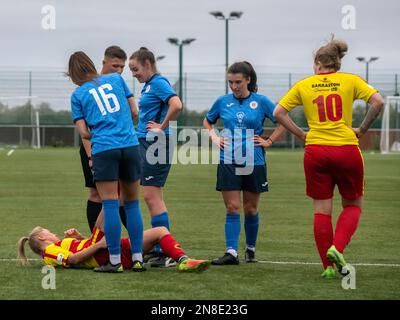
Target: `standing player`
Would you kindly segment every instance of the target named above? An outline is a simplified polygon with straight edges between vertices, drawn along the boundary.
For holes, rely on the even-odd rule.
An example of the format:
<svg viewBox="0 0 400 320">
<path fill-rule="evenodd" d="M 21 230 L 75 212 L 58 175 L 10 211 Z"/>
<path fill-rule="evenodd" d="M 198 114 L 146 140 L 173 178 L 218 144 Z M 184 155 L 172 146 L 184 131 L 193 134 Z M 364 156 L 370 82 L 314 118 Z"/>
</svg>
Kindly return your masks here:
<svg viewBox="0 0 400 320">
<path fill-rule="evenodd" d="M 333 267 L 333 262 L 341 274 L 347 274 L 343 252 L 357 228 L 361 212 L 364 189 L 364 168 L 363 159 L 358 144 L 358 139 L 365 134 L 382 109 L 384 101 L 382 97 L 376 90 L 357 75 L 336 72 L 341 68 L 341 61 L 348 49 L 347 43 L 332 38 L 330 42 L 318 49 L 314 58 L 314 75 L 296 83 L 282 99 L 275 110 L 274 114 L 278 121 L 299 138 L 305 141 L 304 167 L 306 179 L 307 195 L 313 199 L 314 211 L 314 236 L 324 269 L 322 276 L 326 278 L 333 278 L 335 274 Z M 360 127 L 352 130 L 352 117 L 353 103 L 354 99 L 362 99 L 370 104 L 370 108 Z M 291 120 L 287 113 L 299 105 L 303 105 L 310 131 L 306 133 Z M 332 228 L 332 205 L 333 191 L 336 184 L 342 197 L 342 211 L 339 216 L 334 235 Z"/>
<path fill-rule="evenodd" d="M 265 158 L 263 147 L 270 147 L 285 129 L 281 125 L 273 131 L 270 137 L 262 138 L 264 120 L 268 118 L 274 122 L 273 111 L 275 107 L 274 103 L 265 96 L 257 94 L 257 78 L 256 73 L 250 63 L 244 61 L 232 64 L 227 71 L 227 77 L 232 93 L 219 97 L 207 114 L 203 123 L 205 128 L 209 130 L 212 141 L 220 147 L 220 161 L 217 172 L 217 190 L 221 191 L 226 209 L 225 236 L 226 240 L 226 251 L 223 256 L 211 262 L 215 265 L 239 265 L 238 248 L 238 243 L 241 226 L 240 218 L 241 204 L 241 192 L 243 192 L 243 205 L 245 219 L 244 224 L 246 239 L 245 262 L 256 262 L 255 250 L 259 224 L 258 206 L 261 193 L 268 191 L 268 185 Z M 215 132 L 214 125 L 220 117 L 223 122 L 224 130 L 221 139 Z M 246 158 L 242 160 L 242 154 L 246 149 Z"/>
<path fill-rule="evenodd" d="M 169 121 L 174 120 L 182 109 L 182 104 L 167 79 L 159 74 L 156 67 L 156 61 L 153 53 L 147 49 L 142 47 L 131 55 L 129 63 L 133 76 L 137 78 L 139 82 L 144 84 L 138 104 L 139 108 L 139 119 L 137 130 L 140 145 L 141 165 L 141 184 L 143 187 L 143 196 L 151 216 L 151 223 L 152 227 L 164 226 L 169 230 L 170 229 L 168 212 L 163 197 L 162 187 L 164 186 L 171 167 L 171 163 L 173 151 L 173 146 L 169 145 L 171 131 L 169 125 Z M 163 255 L 157 246 L 154 252 L 146 257 L 145 261 L 149 262 L 153 260 L 151 265 L 155 267 L 166 267 L 175 265 L 174 261 Z M 154 154 L 154 156 L 160 156 L 161 161 L 154 161 L 153 154 L 147 151 L 152 149 L 156 142 L 158 146 L 158 154 Z"/>
<path fill-rule="evenodd" d="M 140 163 L 139 158 L 137 137 L 132 123 L 130 107 L 127 100 L 132 94 L 119 73 L 99 76 L 90 58 L 84 52 L 76 52 L 70 56 L 68 73 L 73 83 L 79 86 L 73 93 L 71 99 L 73 120 L 82 138 L 90 139 L 92 147 L 94 178 L 98 192 L 102 200 L 105 220 L 104 225 L 105 235 L 110 256 L 110 262 L 98 268 L 99 272 L 114 272 L 121 268 L 121 252 L 120 247 L 121 223 L 118 211 L 119 207 L 118 194 L 118 180 L 120 183 L 132 253 L 133 271 L 144 271 L 142 254 L 143 226 L 138 200 L 139 192 Z"/>
<path fill-rule="evenodd" d="M 93 178 L 92 170 L 91 143 L 88 139 L 82 139 L 82 144 L 80 150 L 81 163 L 85 179 L 85 185 L 89 190 L 89 195 L 86 212 L 87 214 L 87 218 L 90 230 L 92 230 L 95 224 L 97 218 L 102 208 L 101 199 L 97 191 Z M 116 72 L 122 74 L 127 58 L 126 54 L 119 46 L 110 46 L 105 50 L 101 73 L 102 75 L 109 74 Z M 132 118 L 137 117 L 137 111 L 134 100 L 133 95 L 127 98 L 131 108 Z M 126 217 L 122 207 L 120 207 L 120 214 L 122 222 L 126 227 Z"/>
</svg>

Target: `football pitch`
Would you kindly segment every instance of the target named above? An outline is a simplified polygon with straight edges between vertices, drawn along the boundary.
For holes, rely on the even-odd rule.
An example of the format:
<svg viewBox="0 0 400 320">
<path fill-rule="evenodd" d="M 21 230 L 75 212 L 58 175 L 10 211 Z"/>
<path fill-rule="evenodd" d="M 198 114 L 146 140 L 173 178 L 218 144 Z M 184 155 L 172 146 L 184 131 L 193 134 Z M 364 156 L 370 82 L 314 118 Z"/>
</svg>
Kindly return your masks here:
<svg viewBox="0 0 400 320">
<path fill-rule="evenodd" d="M 331 281 L 320 278 L 322 269 L 313 238 L 313 212 L 311 200 L 305 197 L 305 185 L 302 161 L 303 151 L 272 150 L 268 152 L 268 171 L 270 192 L 262 195 L 260 203 L 260 226 L 256 252 L 259 263 L 251 264 L 244 263 L 244 239 L 243 216 L 239 248 L 240 266 L 213 267 L 201 274 L 181 274 L 174 268 L 162 269 L 150 268 L 144 273 L 125 272 L 121 274 L 97 274 L 90 270 L 56 269 L 56 289 L 42 289 L 43 276 L 41 261 L 33 260 L 28 267 L 19 266 L 16 261 L 16 241 L 38 225 L 45 227 L 60 235 L 68 228 L 75 227 L 84 234 L 89 234 L 86 218 L 87 191 L 84 186 L 77 149 L 58 149 L 26 150 L 18 149 L 9 156 L 7 149 L 0 150 L 0 299 L 211 299 L 215 300 L 248 299 L 400 299 L 400 155 L 387 155 L 364 153 L 366 168 L 366 190 L 364 208 L 357 232 L 345 253 L 347 261 L 356 268 L 355 289 L 342 289 L 342 279 L 338 276 Z M 171 232 L 190 257 L 201 259 L 213 259 L 223 254 L 225 247 L 224 232 L 225 212 L 221 196 L 215 189 L 216 165 L 173 165 L 164 193 L 170 216 Z M 149 227 L 149 214 L 142 200 L 141 207 L 145 228 Z M 333 218 L 335 223 L 340 209 L 340 202 L 335 201 Z M 27 246 L 28 257 L 38 259 Z"/>
</svg>

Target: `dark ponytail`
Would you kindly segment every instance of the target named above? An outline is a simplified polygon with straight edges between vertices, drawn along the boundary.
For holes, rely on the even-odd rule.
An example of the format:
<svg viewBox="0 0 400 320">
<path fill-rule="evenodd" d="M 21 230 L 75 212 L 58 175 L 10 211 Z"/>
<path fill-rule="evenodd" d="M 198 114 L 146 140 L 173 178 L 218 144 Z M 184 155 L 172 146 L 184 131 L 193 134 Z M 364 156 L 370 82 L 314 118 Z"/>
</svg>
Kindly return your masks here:
<svg viewBox="0 0 400 320">
<path fill-rule="evenodd" d="M 255 94 L 258 90 L 257 79 L 257 75 L 253 67 L 250 63 L 246 61 L 241 61 L 243 62 L 237 62 L 231 65 L 228 69 L 227 73 L 234 74 L 236 74 L 241 73 L 246 79 L 250 79 L 250 81 L 248 85 L 248 90 L 251 92 L 255 92 Z"/>
</svg>

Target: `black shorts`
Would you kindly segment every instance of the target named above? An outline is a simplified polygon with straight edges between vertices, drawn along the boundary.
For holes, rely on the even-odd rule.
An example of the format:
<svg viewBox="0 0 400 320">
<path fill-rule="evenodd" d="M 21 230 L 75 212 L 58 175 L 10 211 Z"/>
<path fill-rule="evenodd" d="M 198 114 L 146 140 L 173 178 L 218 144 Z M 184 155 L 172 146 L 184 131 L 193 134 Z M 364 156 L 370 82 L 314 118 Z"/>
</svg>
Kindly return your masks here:
<svg viewBox="0 0 400 320">
<path fill-rule="evenodd" d="M 268 183 L 267 176 L 266 165 L 256 165 L 252 168 L 250 167 L 246 167 L 233 164 L 229 164 L 219 163 L 217 171 L 217 180 L 216 191 L 247 191 L 257 193 L 268 192 Z M 244 172 L 249 174 L 240 174 L 240 170 Z"/>
<path fill-rule="evenodd" d="M 83 145 L 83 143 L 80 148 L 80 154 L 82 169 L 84 175 L 85 183 L 85 187 L 90 188 L 96 188 L 93 176 L 92 170 L 89 165 L 89 160 Z"/>
<path fill-rule="evenodd" d="M 94 181 L 115 181 L 120 180 L 130 182 L 136 181 L 140 179 L 140 159 L 138 146 L 110 150 L 98 153 L 92 156 L 94 176 Z"/>
<path fill-rule="evenodd" d="M 171 147 L 172 151 L 170 150 L 169 135 L 165 135 L 165 143 L 159 145 L 160 148 L 152 152 L 147 153 L 150 147 L 158 141 L 158 136 L 152 141 L 147 141 L 146 138 L 140 138 L 139 141 L 140 146 L 141 170 L 141 185 L 146 186 L 155 186 L 162 187 L 165 185 L 171 166 L 173 151 L 173 147 Z M 151 156 L 154 152 L 154 158 L 149 158 L 149 153 Z M 155 162 L 159 156 L 160 162 Z"/>
</svg>

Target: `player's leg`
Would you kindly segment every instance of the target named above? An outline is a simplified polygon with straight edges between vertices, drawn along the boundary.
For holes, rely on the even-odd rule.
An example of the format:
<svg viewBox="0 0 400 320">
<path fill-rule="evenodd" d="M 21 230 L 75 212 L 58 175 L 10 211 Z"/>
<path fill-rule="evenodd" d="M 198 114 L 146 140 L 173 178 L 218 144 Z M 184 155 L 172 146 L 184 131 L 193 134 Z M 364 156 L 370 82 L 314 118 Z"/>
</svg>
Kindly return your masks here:
<svg viewBox="0 0 400 320">
<path fill-rule="evenodd" d="M 334 186 L 335 186 L 332 175 L 330 171 L 330 165 L 326 154 L 327 150 L 325 146 L 306 146 L 304 156 L 304 166 L 306 181 L 306 185 L 307 195 L 313 199 L 314 215 L 313 227 L 315 243 L 325 270 L 322 276 L 328 278 L 333 277 L 332 271 L 333 264 L 326 256 L 328 249 L 332 246 L 333 240 L 332 213 L 332 202 Z"/>
<path fill-rule="evenodd" d="M 250 263 L 253 262 L 257 262 L 255 255 L 256 244 L 258 233 L 259 226 L 259 222 L 258 205 L 260 197 L 260 193 L 247 191 L 243 191 L 243 206 L 245 218 L 244 225 L 245 232 L 246 238 L 245 261 Z"/>
<path fill-rule="evenodd" d="M 96 187 L 102 200 L 104 212 L 104 233 L 106 238 L 107 246 L 110 256 L 110 264 L 96 268 L 95 271 L 100 272 L 118 272 L 122 271 L 121 260 L 120 238 L 121 236 L 121 223 L 119 215 L 118 188 L 119 163 L 121 156 L 120 148 L 113 150 L 101 152 L 92 156 L 93 160 L 94 179 L 96 183 Z"/>
<path fill-rule="evenodd" d="M 83 145 L 83 143 L 80 148 L 80 153 L 79 151 L 81 162 L 82 170 L 84 177 L 85 181 L 85 185 L 89 190 L 89 194 L 87 202 L 86 212 L 88 224 L 91 232 L 92 232 L 97 218 L 102 210 L 102 201 L 97 191 L 95 183 L 93 178 L 92 169 L 89 163 L 89 159 Z"/>
<path fill-rule="evenodd" d="M 102 209 L 102 202 L 99 194 L 96 188 L 89 188 L 89 196 L 88 198 L 86 211 L 88 224 L 91 231 L 93 231 L 96 221 Z"/>
<path fill-rule="evenodd" d="M 237 251 L 238 249 L 238 242 L 241 228 L 240 215 L 240 209 L 241 205 L 240 200 L 240 191 L 222 191 L 222 195 L 225 205 L 226 209 L 225 232 L 226 246 L 226 250 L 225 255 L 221 257 L 213 260 L 211 264 L 218 265 L 235 265 L 239 264 L 239 260 Z"/>
<path fill-rule="evenodd" d="M 121 226 L 118 209 L 118 193 L 117 189 L 118 181 L 97 181 L 96 184 L 100 195 L 103 200 L 104 218 L 104 233 L 106 238 L 107 246 L 110 256 L 110 264 L 105 265 L 95 269 L 96 272 L 121 272 L 121 252 L 120 248 Z"/>
<path fill-rule="evenodd" d="M 337 159 L 337 163 L 335 175 L 337 184 L 342 198 L 342 203 L 343 209 L 337 221 L 333 241 L 333 245 L 328 254 L 332 260 L 339 261 L 340 266 L 344 267 L 346 263 L 343 256 L 344 251 L 357 229 L 359 222 L 363 200 L 364 186 L 364 168 L 363 159 L 360 151 L 357 146 L 344 146 L 342 147 L 337 147 L 335 151 Z M 347 269 L 344 273 L 347 274 Z"/>
<path fill-rule="evenodd" d="M 243 177 L 242 181 L 243 183 L 242 187 L 243 191 L 243 206 L 245 218 L 244 225 L 246 237 L 245 262 L 257 262 L 255 255 L 256 242 L 257 240 L 259 225 L 259 219 L 258 206 L 261 193 L 268 192 L 268 183 L 266 165 L 255 165 L 253 169 L 252 173 Z"/>
<path fill-rule="evenodd" d="M 132 259 L 134 263 L 133 270 L 138 271 L 144 271 L 142 250 L 143 244 L 143 223 L 139 203 L 139 190 L 140 186 L 139 182 L 140 172 L 140 167 L 138 147 L 134 147 L 122 149 L 122 157 L 120 169 L 120 180 L 121 192 L 124 204 L 124 209 L 126 217 L 127 228 L 131 245 Z"/>
<path fill-rule="evenodd" d="M 143 187 L 143 198 L 148 208 L 150 214 L 152 227 L 164 227 L 170 230 L 169 214 L 164 201 L 162 188 L 164 187 L 171 167 L 171 160 L 172 152 L 169 151 L 169 135 L 161 135 L 156 137 L 156 141 L 147 141 L 144 139 L 140 139 L 141 170 L 141 184 Z M 176 262 L 163 254 L 159 245 L 156 245 L 152 251 L 145 256 L 145 261 L 153 267 L 168 267 L 175 266 Z M 156 153 L 158 159 L 152 159 L 153 155 L 152 150 Z M 149 148 L 155 143 L 157 143 L 157 151 L 153 148 Z"/>
<path fill-rule="evenodd" d="M 151 250 L 155 244 L 160 244 L 164 254 L 178 262 L 178 270 L 181 272 L 194 272 L 192 271 L 200 272 L 205 270 L 210 266 L 210 261 L 206 260 L 198 260 L 189 258 L 179 244 L 165 227 L 156 227 L 144 231 L 143 236 L 143 252 L 147 252 Z"/>
</svg>

